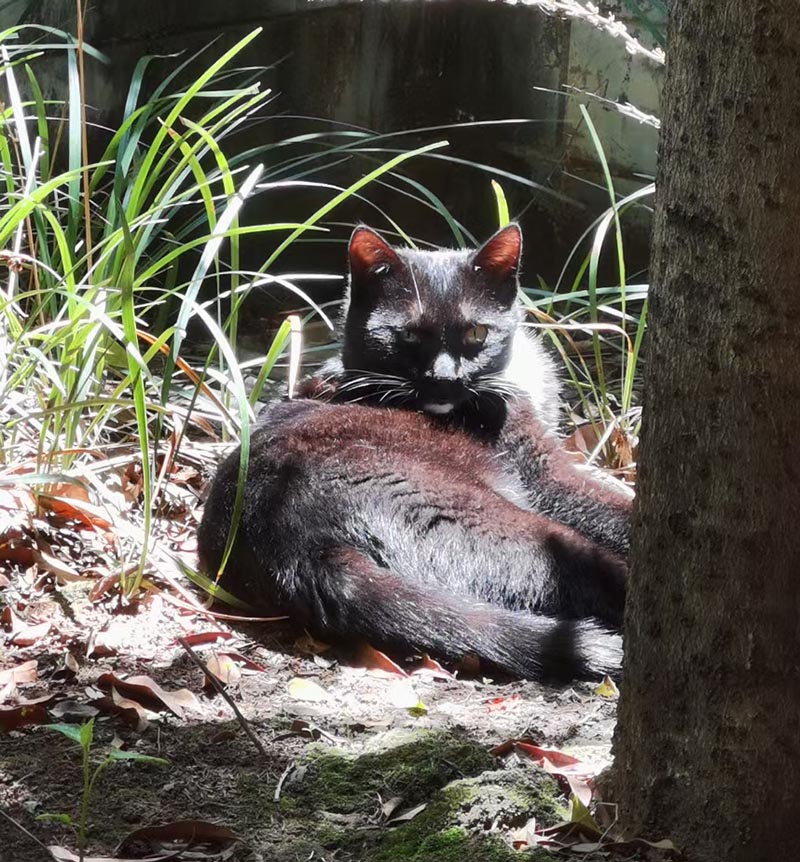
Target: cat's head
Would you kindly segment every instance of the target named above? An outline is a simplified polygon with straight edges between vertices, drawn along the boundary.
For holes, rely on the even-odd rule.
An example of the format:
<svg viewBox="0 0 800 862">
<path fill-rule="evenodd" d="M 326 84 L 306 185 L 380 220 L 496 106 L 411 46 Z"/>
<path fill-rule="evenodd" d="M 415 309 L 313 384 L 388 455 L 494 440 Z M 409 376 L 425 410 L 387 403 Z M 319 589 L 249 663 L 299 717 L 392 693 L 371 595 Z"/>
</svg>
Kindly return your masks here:
<svg viewBox="0 0 800 862">
<path fill-rule="evenodd" d="M 517 298 L 522 239 L 518 225 L 511 224 L 497 232 L 480 249 L 460 251 L 419 251 L 390 246 L 379 234 L 364 225 L 355 229 L 349 244 L 350 281 L 344 328 L 342 362 L 353 382 L 355 397 L 360 385 L 364 392 L 379 392 L 388 406 L 402 406 L 444 416 L 476 400 L 507 367 L 521 312 Z"/>
</svg>

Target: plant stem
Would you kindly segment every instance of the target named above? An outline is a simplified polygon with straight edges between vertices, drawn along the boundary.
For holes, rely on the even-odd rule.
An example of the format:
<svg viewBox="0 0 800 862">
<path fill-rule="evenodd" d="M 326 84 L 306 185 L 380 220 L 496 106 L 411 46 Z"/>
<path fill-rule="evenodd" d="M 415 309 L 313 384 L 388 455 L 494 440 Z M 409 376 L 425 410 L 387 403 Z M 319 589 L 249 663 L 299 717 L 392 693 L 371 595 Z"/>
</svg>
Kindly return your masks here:
<svg viewBox="0 0 800 862">
<path fill-rule="evenodd" d="M 84 13 L 82 0 L 76 0 L 77 26 L 77 55 L 80 101 L 82 168 L 88 166 L 88 142 L 86 116 L 84 55 Z M 91 278 L 91 272 L 93 266 L 89 185 L 90 181 L 88 170 L 84 170 L 82 174 L 83 186 L 84 227 L 86 252 L 87 280 Z"/>
</svg>

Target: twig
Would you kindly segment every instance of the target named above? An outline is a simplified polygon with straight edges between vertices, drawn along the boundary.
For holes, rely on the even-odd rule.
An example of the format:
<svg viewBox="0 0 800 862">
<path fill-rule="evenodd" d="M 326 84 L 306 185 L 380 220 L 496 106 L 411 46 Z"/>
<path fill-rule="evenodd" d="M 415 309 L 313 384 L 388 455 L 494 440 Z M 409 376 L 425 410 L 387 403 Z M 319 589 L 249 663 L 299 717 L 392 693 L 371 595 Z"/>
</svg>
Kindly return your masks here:
<svg viewBox="0 0 800 862">
<path fill-rule="evenodd" d="M 220 682 L 204 664 L 197 654 L 184 638 L 182 637 L 177 640 L 187 653 L 192 661 L 200 668 L 214 689 L 230 706 L 242 728 L 262 756 L 267 760 L 267 753 L 262 743 Z"/>
<path fill-rule="evenodd" d="M 4 817 L 23 833 L 42 848 L 45 851 L 47 860 L 52 860 L 52 855 L 47 846 L 24 826 L 0 808 L 0 814 Z"/>
<path fill-rule="evenodd" d="M 295 763 L 291 762 L 285 769 L 281 775 L 278 781 L 274 795 L 274 802 L 278 803 L 280 800 L 283 784 L 289 775 L 295 768 Z"/>
</svg>

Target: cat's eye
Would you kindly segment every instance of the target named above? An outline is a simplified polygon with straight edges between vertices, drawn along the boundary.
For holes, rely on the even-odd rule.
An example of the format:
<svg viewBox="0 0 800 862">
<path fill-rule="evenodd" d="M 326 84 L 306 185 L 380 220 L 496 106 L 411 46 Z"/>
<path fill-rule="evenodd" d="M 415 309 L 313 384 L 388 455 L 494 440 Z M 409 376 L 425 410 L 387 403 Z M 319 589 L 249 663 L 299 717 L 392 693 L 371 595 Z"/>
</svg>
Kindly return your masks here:
<svg viewBox="0 0 800 862">
<path fill-rule="evenodd" d="M 468 328 L 465 332 L 463 338 L 463 343 L 469 347 L 478 347 L 483 345 L 488 335 L 488 327 L 482 324 L 477 324 Z"/>
<path fill-rule="evenodd" d="M 406 344 L 417 344 L 422 340 L 419 332 L 410 328 L 406 328 L 399 330 L 398 335 L 400 341 Z"/>
</svg>

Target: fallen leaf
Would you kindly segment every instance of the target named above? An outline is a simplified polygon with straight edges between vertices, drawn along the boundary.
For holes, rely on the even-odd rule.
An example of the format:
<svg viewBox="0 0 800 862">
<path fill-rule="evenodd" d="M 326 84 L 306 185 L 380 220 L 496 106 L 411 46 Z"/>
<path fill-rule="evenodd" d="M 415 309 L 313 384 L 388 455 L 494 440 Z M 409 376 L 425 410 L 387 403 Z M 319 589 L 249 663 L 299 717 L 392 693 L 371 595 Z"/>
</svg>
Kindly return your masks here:
<svg viewBox="0 0 800 862">
<path fill-rule="evenodd" d="M 48 723 L 49 719 L 46 704 L 53 700 L 54 695 L 46 695 L 41 697 L 21 702 L 14 706 L 8 707 L 0 707 L 0 731 L 7 732 L 23 726 Z"/>
<path fill-rule="evenodd" d="M 485 703 L 485 709 L 487 713 L 506 711 L 510 708 L 517 706 L 520 699 L 520 695 L 515 693 L 507 697 L 497 697 L 489 699 Z"/>
<path fill-rule="evenodd" d="M 162 688 L 150 678 L 143 675 L 130 677 L 123 679 L 110 672 L 99 675 L 98 684 L 103 689 L 115 688 L 123 695 L 140 701 L 158 704 L 158 708 L 165 707 L 181 718 L 185 717 L 186 708 L 198 708 L 198 703 L 194 694 L 185 688 L 169 692 Z"/>
<path fill-rule="evenodd" d="M 381 677 L 407 677 L 407 673 L 385 654 L 366 643 L 362 643 L 359 647 L 350 664 L 354 667 L 366 668 L 371 675 Z"/>
<path fill-rule="evenodd" d="M 591 800 L 591 790 L 589 793 L 589 799 L 585 801 L 574 794 L 570 797 L 569 804 L 569 818 L 570 822 L 579 824 L 584 827 L 602 836 L 602 831 L 592 816 L 588 809 L 588 805 Z"/>
<path fill-rule="evenodd" d="M 110 857 L 82 856 L 84 862 L 165 862 L 165 860 L 175 860 L 175 854 L 171 852 L 154 856 L 130 858 L 124 858 L 117 855 Z M 47 848 L 56 862 L 80 862 L 80 857 L 63 847 L 52 845 Z"/>
<path fill-rule="evenodd" d="M 42 550 L 38 550 L 36 562 L 40 568 L 55 576 L 58 582 L 62 584 L 82 580 L 83 576 L 72 566 L 54 556 Z"/>
<path fill-rule="evenodd" d="M 385 821 L 389 817 L 402 805 L 403 799 L 402 795 L 401 796 L 393 797 L 382 803 L 381 808 L 381 814 Z"/>
<path fill-rule="evenodd" d="M 619 696 L 619 689 L 610 677 L 606 676 L 603 680 L 601 684 L 594 689 L 594 693 L 605 698 L 614 699 Z"/>
<path fill-rule="evenodd" d="M 38 674 L 36 660 L 29 660 L 17 666 L 0 670 L 0 685 L 5 685 L 11 682 L 18 684 L 23 684 L 36 681 Z"/>
<path fill-rule="evenodd" d="M 53 706 L 50 710 L 51 714 L 57 718 L 70 722 L 79 723 L 95 716 L 99 713 L 99 709 L 94 706 L 74 700 L 70 699 L 60 701 Z"/>
<path fill-rule="evenodd" d="M 127 725 L 140 732 L 147 728 L 149 724 L 144 706 L 135 701 L 124 697 L 113 688 L 111 694 L 91 698 L 91 705 L 95 707 L 102 712 L 122 719 Z"/>
<path fill-rule="evenodd" d="M 529 742 L 521 740 L 509 740 L 491 750 L 492 754 L 499 757 L 504 757 L 513 751 L 531 760 L 547 773 L 560 777 L 568 784 L 573 795 L 584 805 L 588 806 L 591 800 L 593 791 L 588 781 L 594 774 L 594 770 L 577 758 L 555 749 L 546 749 Z"/>
<path fill-rule="evenodd" d="M 312 679 L 298 678 L 291 679 L 287 688 L 289 696 L 296 700 L 315 702 L 320 702 L 330 700 L 330 694 Z"/>
<path fill-rule="evenodd" d="M 417 715 L 425 714 L 427 711 L 427 706 L 421 701 L 409 677 L 392 682 L 389 688 L 389 700 L 392 705 L 398 708 L 407 709 Z"/>
<path fill-rule="evenodd" d="M 166 824 L 146 826 L 136 829 L 125 837 L 117 849 L 118 854 L 123 852 L 134 844 L 138 845 L 143 841 L 155 847 L 174 850 L 179 846 L 196 848 L 199 844 L 223 849 L 231 846 L 239 840 L 237 835 L 226 827 L 200 820 L 185 820 L 172 822 Z"/>
<path fill-rule="evenodd" d="M 197 632 L 184 635 L 182 639 L 190 646 L 200 646 L 208 644 L 231 639 L 234 635 L 230 632 L 221 630 L 212 630 L 214 631 Z M 173 643 L 178 644 L 177 638 Z"/>
<path fill-rule="evenodd" d="M 208 671 L 224 686 L 234 686 L 238 685 L 241 679 L 241 670 L 234 660 L 230 656 L 220 653 L 212 652 L 205 664 Z M 204 681 L 204 687 L 213 690 L 213 686 L 206 677 Z"/>
<path fill-rule="evenodd" d="M 413 675 L 430 676 L 437 679 L 451 680 L 455 678 L 453 674 L 445 669 L 439 662 L 431 658 L 429 655 L 425 654 L 421 662 L 411 673 L 412 677 Z"/>
<path fill-rule="evenodd" d="M 55 495 L 40 493 L 38 498 L 40 506 L 52 512 L 59 517 L 68 520 L 77 521 L 89 527 L 101 529 L 110 529 L 113 525 L 105 511 L 100 507 L 78 499 L 73 499 Z"/>
<path fill-rule="evenodd" d="M 408 822 L 414 818 L 424 810 L 426 809 L 428 803 L 424 802 L 412 808 L 397 814 L 386 821 L 386 825 L 389 826 Z"/>
<path fill-rule="evenodd" d="M 241 666 L 241 672 L 250 674 L 267 672 L 267 668 L 250 658 L 234 650 L 226 649 L 217 650 L 217 654 L 231 659 Z"/>
<path fill-rule="evenodd" d="M 294 641 L 294 648 L 301 653 L 313 655 L 317 655 L 329 651 L 331 648 L 330 644 L 325 643 L 314 638 L 307 633 Z"/>
<path fill-rule="evenodd" d="M 120 579 L 119 574 L 114 574 L 102 577 L 92 586 L 88 594 L 89 600 L 93 603 L 97 603 L 107 595 L 111 589 L 117 585 Z"/>
<path fill-rule="evenodd" d="M 10 643 L 19 646 L 31 646 L 48 634 L 53 625 L 50 621 L 38 622 L 30 622 L 24 619 L 14 612 L 10 606 L 6 606 L 0 614 L 0 620 L 4 629 L 11 634 Z"/>
</svg>

